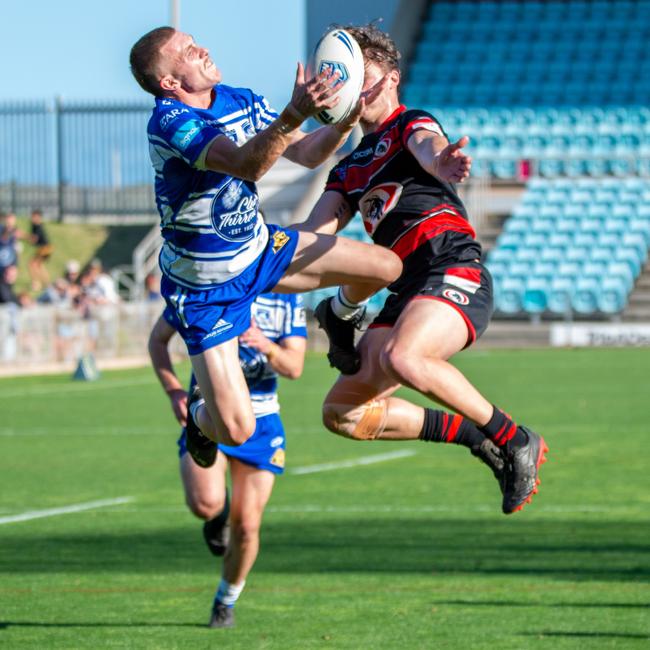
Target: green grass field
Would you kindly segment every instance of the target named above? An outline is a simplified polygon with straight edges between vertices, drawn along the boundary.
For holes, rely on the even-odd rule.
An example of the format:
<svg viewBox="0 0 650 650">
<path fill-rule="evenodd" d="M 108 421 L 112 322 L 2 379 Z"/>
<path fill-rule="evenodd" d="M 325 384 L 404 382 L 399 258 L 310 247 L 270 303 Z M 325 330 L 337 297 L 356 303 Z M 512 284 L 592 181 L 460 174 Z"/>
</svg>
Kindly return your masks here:
<svg viewBox="0 0 650 650">
<path fill-rule="evenodd" d="M 76 383 L 59 376 L 0 380 L 0 520 L 19 513 L 131 496 L 126 504 L 0 525 L 0 646 L 10 648 L 445 648 L 501 650 L 511 648 L 641 648 L 650 646 L 649 391 L 650 350 L 626 350 L 469 352 L 459 357 L 458 364 L 488 397 L 546 436 L 550 448 L 549 463 L 543 466 L 541 491 L 530 507 L 509 518 L 501 515 L 498 488 L 490 473 L 463 449 L 420 443 L 355 443 L 329 435 L 320 427 L 319 404 L 334 376 L 321 356 L 310 356 L 303 379 L 282 385 L 283 412 L 289 436 L 288 471 L 278 482 L 265 519 L 260 557 L 236 610 L 238 626 L 230 631 L 205 629 L 220 566 L 204 547 L 198 523 L 184 508 L 177 470 L 175 422 L 150 369 L 105 373 L 97 383 Z M 412 450 L 415 455 L 370 465 L 298 476 L 290 468 L 352 459 L 397 450 Z"/>
</svg>

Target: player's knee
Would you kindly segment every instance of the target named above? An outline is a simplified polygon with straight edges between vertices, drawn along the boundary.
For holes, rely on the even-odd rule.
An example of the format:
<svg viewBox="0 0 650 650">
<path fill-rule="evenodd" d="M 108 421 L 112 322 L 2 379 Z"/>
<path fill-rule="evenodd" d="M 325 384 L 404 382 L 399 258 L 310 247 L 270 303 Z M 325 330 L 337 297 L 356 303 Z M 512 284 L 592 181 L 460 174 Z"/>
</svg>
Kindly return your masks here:
<svg viewBox="0 0 650 650">
<path fill-rule="evenodd" d="M 381 270 L 382 276 L 381 278 L 387 285 L 395 281 L 401 274 L 403 270 L 403 265 L 401 259 L 393 252 L 387 249 L 381 249 L 381 253 L 384 257 L 381 261 Z"/>
<path fill-rule="evenodd" d="M 254 417 L 251 417 L 236 421 L 226 425 L 225 431 L 223 432 L 224 444 L 231 446 L 239 446 L 245 443 L 254 433 L 256 426 L 256 422 Z"/>
<path fill-rule="evenodd" d="M 378 437 L 385 427 L 387 409 L 385 400 L 373 400 L 357 405 L 342 404 L 331 401 L 326 401 L 323 406 L 323 423 L 327 429 L 338 435 L 355 440 L 372 440 Z"/>
<path fill-rule="evenodd" d="M 385 373 L 400 383 L 410 386 L 417 386 L 422 374 L 422 358 L 410 353 L 410 351 L 399 346 L 388 346 L 380 352 L 380 366 Z"/>
<path fill-rule="evenodd" d="M 222 512 L 225 504 L 225 495 L 220 495 L 216 494 L 190 494 L 186 495 L 186 503 L 193 515 L 200 519 L 207 521 L 215 517 Z"/>
<path fill-rule="evenodd" d="M 231 535 L 233 536 L 236 543 L 241 545 L 254 542 L 258 539 L 260 527 L 260 518 L 253 516 L 247 516 L 239 517 L 233 514 L 231 518 Z"/>
</svg>

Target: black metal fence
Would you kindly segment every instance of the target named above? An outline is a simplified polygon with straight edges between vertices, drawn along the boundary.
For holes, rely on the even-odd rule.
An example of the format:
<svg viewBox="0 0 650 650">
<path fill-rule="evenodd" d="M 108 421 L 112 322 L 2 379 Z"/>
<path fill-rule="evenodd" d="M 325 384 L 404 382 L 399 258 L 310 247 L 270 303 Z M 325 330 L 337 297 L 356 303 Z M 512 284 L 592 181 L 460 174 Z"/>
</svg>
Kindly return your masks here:
<svg viewBox="0 0 650 650">
<path fill-rule="evenodd" d="M 152 109 L 151 103 L 112 103 L 66 102 L 57 99 L 53 102 L 22 102 L 0 103 L 0 210 L 26 213 L 37 206 L 49 216 L 63 219 L 68 216 L 154 216 L 156 212 L 153 194 L 153 175 L 148 153 L 146 125 Z"/>
</svg>

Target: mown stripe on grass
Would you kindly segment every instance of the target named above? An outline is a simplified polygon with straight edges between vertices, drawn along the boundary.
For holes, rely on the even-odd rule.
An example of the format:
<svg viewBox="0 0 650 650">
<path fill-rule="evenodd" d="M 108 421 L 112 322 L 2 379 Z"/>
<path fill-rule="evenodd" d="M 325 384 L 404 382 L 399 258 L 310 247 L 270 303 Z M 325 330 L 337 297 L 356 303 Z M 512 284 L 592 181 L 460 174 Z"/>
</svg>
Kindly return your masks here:
<svg viewBox="0 0 650 650">
<path fill-rule="evenodd" d="M 29 511 L 15 515 L 0 517 L 0 525 L 25 521 L 42 518 L 74 513 L 111 506 L 129 503 L 133 501 L 134 497 L 129 496 L 110 499 L 100 500 L 55 508 Z"/>
<path fill-rule="evenodd" d="M 342 461 L 318 464 L 294 468 L 289 472 L 296 475 L 302 475 L 348 468 L 394 460 L 414 456 L 417 452 L 413 450 L 406 450 L 401 450 L 368 456 Z"/>
</svg>

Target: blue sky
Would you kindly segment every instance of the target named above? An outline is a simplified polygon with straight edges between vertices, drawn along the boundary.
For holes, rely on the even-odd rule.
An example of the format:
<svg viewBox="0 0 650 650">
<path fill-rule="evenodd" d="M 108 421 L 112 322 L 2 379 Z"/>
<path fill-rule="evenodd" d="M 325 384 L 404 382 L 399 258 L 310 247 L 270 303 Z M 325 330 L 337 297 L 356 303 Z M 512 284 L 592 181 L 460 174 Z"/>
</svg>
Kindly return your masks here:
<svg viewBox="0 0 650 650">
<path fill-rule="evenodd" d="M 131 46 L 143 33 L 156 26 L 170 23 L 170 0 L 40 0 L 29 2 L 4 2 L 0 27 L 0 55 L 3 62 L 3 82 L 0 86 L 0 100 L 49 99 L 59 95 L 67 99 L 146 99 L 145 95 L 133 81 L 128 68 L 128 54 Z M 289 100 L 294 79 L 296 61 L 304 59 L 304 0 L 248 0 L 239 3 L 220 0 L 181 0 L 180 25 L 182 30 L 193 34 L 197 42 L 209 48 L 213 59 L 222 72 L 224 83 L 250 87 L 269 98 L 272 104 L 280 108 Z"/>
</svg>

